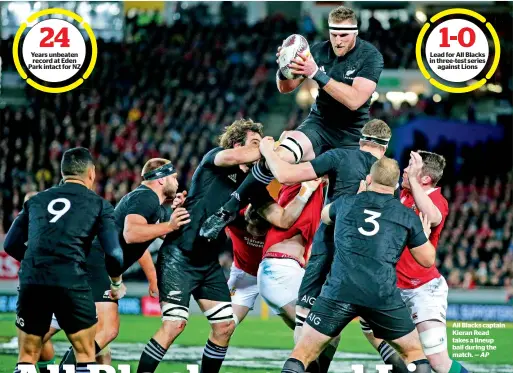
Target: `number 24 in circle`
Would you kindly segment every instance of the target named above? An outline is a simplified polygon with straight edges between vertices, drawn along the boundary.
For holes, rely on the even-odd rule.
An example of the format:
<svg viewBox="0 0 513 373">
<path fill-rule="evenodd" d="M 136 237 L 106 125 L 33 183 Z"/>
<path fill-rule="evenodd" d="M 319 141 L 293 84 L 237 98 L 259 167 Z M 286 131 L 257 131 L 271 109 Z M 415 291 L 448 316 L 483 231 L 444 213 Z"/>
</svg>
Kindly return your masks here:
<svg viewBox="0 0 513 373">
<path fill-rule="evenodd" d="M 40 32 L 47 35 L 41 40 L 40 45 L 41 48 L 45 48 L 54 47 L 54 43 L 60 43 L 60 46 L 64 48 L 70 47 L 70 40 L 68 36 L 68 28 L 66 27 L 61 28 L 61 29 L 54 38 L 54 29 L 50 27 L 42 27 Z"/>
</svg>

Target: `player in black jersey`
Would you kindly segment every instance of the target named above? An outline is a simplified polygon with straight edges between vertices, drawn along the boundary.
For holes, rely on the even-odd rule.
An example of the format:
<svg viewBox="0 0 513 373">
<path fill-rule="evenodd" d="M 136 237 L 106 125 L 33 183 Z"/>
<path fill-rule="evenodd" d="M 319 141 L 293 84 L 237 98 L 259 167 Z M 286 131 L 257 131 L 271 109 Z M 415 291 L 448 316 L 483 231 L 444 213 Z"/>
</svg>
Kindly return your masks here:
<svg viewBox="0 0 513 373">
<path fill-rule="evenodd" d="M 364 317 L 376 333 L 398 350 L 405 361 L 416 365 L 416 373 L 430 373 L 431 369 L 422 350 L 419 337 L 396 285 L 396 275 L 395 266 L 402 252 L 407 244 L 416 262 L 425 267 L 431 267 L 435 261 L 435 249 L 429 241 L 430 223 L 427 218 L 421 216 L 422 220 L 411 210 L 402 205 L 400 201 L 393 196 L 395 187 L 399 179 L 400 170 L 396 161 L 386 157 L 383 157 L 372 165 L 370 174 L 366 178 L 367 190 L 355 195 L 343 195 L 323 209 L 322 220 L 327 224 L 335 223 L 335 255 L 329 274 L 320 294 L 308 316 L 301 336 L 290 357 L 285 364 L 282 371 L 287 373 L 304 372 L 307 365 L 316 358 L 333 337 L 338 336 L 345 326 L 357 316 Z"/>
<path fill-rule="evenodd" d="M 167 201 L 174 201 L 178 188 L 177 173 L 170 160 L 159 158 L 153 158 L 146 162 L 142 170 L 143 181 L 137 188 L 123 197 L 116 206 L 114 213 L 115 222 L 124 257 L 123 273 L 138 260 L 149 281 L 150 294 L 158 295 L 156 271 L 150 254 L 147 249 L 153 241 L 157 238 L 178 230 L 184 225 L 190 222 L 188 211 L 182 207 L 178 207 L 174 210 L 170 221 L 170 210 Z M 119 318 L 117 301 L 113 300 L 109 297 L 109 281 L 105 266 L 105 260 L 101 244 L 96 238 L 92 245 L 91 251 L 87 259 L 87 270 L 98 315 L 98 324 L 95 338 L 97 353 L 101 354 L 96 358 L 100 364 L 110 364 L 111 358 L 108 350 L 103 350 L 110 342 L 116 338 L 119 330 Z M 61 361 L 61 371 L 64 364 L 73 364 L 75 361 L 72 348 Z"/>
<path fill-rule="evenodd" d="M 212 330 L 203 354 L 201 373 L 217 373 L 222 365 L 229 341 L 235 327 L 229 289 L 218 260 L 220 241 L 209 241 L 199 236 L 199 230 L 205 219 L 216 211 L 245 178 L 250 165 L 260 158 L 259 144 L 262 134 L 262 125 L 249 120 L 240 119 L 234 122 L 226 128 L 220 139 L 220 146 L 208 152 L 204 157 L 193 175 L 191 187 L 184 205 L 191 215 L 191 223 L 183 227 L 181 231 L 168 234 L 160 250 L 157 265 L 157 274 L 162 313 L 162 325 L 146 346 L 140 359 L 137 372 L 142 373 L 154 372 L 168 349 L 175 339 L 185 328 L 188 319 L 190 298 L 192 294 L 210 323 Z"/>
<path fill-rule="evenodd" d="M 308 77 L 319 84 L 319 94 L 308 117 L 296 130 L 285 132 L 280 139 L 280 146 L 275 150 L 281 158 L 290 163 L 297 163 L 301 161 L 309 161 L 331 149 L 343 147 L 358 147 L 361 130 L 365 123 L 369 121 L 369 111 L 371 99 L 384 66 L 382 55 L 372 44 L 357 37 L 358 29 L 355 13 L 351 9 L 341 6 L 330 12 L 328 20 L 331 39 L 311 46 L 311 57 L 303 56 L 290 64 L 291 72 L 302 77 L 294 80 L 287 80 L 278 72 L 277 80 L 278 90 L 282 93 L 292 92 Z M 241 206 L 245 206 L 255 191 L 270 183 L 273 177 L 262 160 L 253 168 L 251 174 L 227 203 L 204 224 L 201 234 L 208 238 L 215 238 L 227 223 L 233 220 Z"/>
<path fill-rule="evenodd" d="M 123 255 L 117 235 L 112 205 L 91 191 L 95 177 L 95 169 L 91 155 L 86 148 L 74 148 L 65 152 L 61 164 L 61 171 L 64 181 L 63 185 L 51 188 L 34 196 L 27 201 L 7 234 L 4 246 L 6 252 L 21 262 L 19 277 L 20 284 L 16 323 L 19 330 L 19 359 L 14 373 L 20 372 L 20 365 L 36 364 L 40 354 L 43 336 L 48 332 L 53 312 L 77 353 L 77 372 L 89 372 L 86 364 L 94 364 L 95 349 L 94 344 L 96 313 L 92 293 L 85 270 L 86 260 L 94 237 L 98 236 L 106 255 L 106 267 L 111 280 L 111 297 L 118 299 L 123 295 L 121 288 L 121 274 L 123 263 Z"/>
<path fill-rule="evenodd" d="M 291 165 L 280 158 L 273 150 L 273 140 L 264 137 L 260 145 L 261 152 L 273 174 L 280 183 L 287 184 L 311 180 L 324 175 L 328 175 L 330 180 L 327 198 L 328 202 L 333 201 L 341 195 L 354 195 L 358 190 L 361 181 L 365 178 L 374 162 L 384 156 L 392 134 L 390 129 L 384 121 L 374 119 L 365 124 L 362 130 L 360 140 L 360 148 L 339 148 L 327 151 L 309 162 Z M 311 255 L 300 287 L 296 309 L 296 321 L 295 340 L 299 338 L 304 322 L 328 275 L 334 255 L 333 226 L 329 226 L 321 222 L 313 241 Z M 327 372 L 338 345 L 339 339 L 334 338 L 320 356 L 318 361 L 320 372 Z M 386 364 L 390 364 L 397 368 L 406 368 L 400 357 L 391 349 L 387 355 L 382 355 Z"/>
</svg>

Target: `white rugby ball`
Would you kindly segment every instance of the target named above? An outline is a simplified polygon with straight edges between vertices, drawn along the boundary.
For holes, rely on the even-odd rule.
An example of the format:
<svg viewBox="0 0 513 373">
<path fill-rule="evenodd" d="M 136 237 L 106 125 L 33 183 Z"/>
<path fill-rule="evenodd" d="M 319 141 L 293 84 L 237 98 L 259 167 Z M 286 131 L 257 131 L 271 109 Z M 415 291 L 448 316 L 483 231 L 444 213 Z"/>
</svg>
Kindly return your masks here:
<svg viewBox="0 0 513 373">
<path fill-rule="evenodd" d="M 288 65 L 297 57 L 299 53 L 305 53 L 308 57 L 310 54 L 309 45 L 306 39 L 301 35 L 297 34 L 293 34 L 286 38 L 282 45 L 282 49 L 280 50 L 280 54 L 278 60 L 279 64 L 279 68 L 282 74 L 288 79 L 296 79 L 300 77 L 292 74 Z"/>
</svg>

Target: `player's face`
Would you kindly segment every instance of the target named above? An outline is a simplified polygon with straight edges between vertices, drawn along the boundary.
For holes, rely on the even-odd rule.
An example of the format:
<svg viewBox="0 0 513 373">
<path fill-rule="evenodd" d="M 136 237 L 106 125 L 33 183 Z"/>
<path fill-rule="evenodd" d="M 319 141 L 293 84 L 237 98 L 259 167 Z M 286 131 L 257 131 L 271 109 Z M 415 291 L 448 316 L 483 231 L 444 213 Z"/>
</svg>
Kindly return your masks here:
<svg viewBox="0 0 513 373">
<path fill-rule="evenodd" d="M 262 138 L 261 138 L 260 134 L 250 131 L 247 132 L 246 140 L 244 145 L 247 146 L 254 146 L 258 147 Z"/>
<path fill-rule="evenodd" d="M 165 178 L 164 191 L 166 198 L 171 199 L 175 197 L 178 189 L 179 184 L 177 178 L 177 173 L 175 173 Z"/>
<path fill-rule="evenodd" d="M 349 33 L 342 31 L 330 31 L 330 41 L 335 55 L 339 57 L 343 56 L 353 48 L 355 44 L 356 40 L 356 33 Z M 353 23 L 349 20 L 336 24 L 343 25 L 350 25 Z"/>
<path fill-rule="evenodd" d="M 402 181 L 401 187 L 406 189 L 410 189 L 410 186 L 408 178 L 408 174 L 409 166 L 405 168 L 403 172 Z"/>
</svg>

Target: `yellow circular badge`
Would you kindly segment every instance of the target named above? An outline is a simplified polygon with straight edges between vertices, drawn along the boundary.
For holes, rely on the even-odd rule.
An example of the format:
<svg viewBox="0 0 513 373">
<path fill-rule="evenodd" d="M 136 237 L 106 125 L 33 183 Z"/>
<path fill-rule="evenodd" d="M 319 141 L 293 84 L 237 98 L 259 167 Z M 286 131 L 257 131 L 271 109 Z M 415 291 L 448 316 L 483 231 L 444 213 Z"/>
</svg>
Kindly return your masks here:
<svg viewBox="0 0 513 373">
<path fill-rule="evenodd" d="M 84 22 L 82 17 L 73 12 L 58 8 L 52 8 L 37 12 L 28 17 L 20 26 L 15 36 L 13 47 L 13 57 L 16 68 L 21 77 L 34 88 L 47 93 L 61 93 L 69 91 L 81 85 L 90 75 L 95 65 L 97 57 L 97 43 L 93 32 L 88 23 Z M 86 41 L 78 28 L 71 22 L 58 18 L 50 18 L 39 21 L 29 30 L 20 43 L 23 34 L 28 25 L 44 15 L 61 14 L 72 21 L 76 21 L 86 32 L 89 37 L 92 52 L 86 69 L 81 77 L 78 72 L 83 71 L 83 67 L 86 60 Z M 28 77 L 27 70 L 39 80 L 48 83 L 52 83 L 53 87 L 44 86 Z M 21 57 L 26 70 L 24 69 L 20 60 L 20 45 L 21 45 Z M 59 87 L 60 83 L 67 84 Z"/>
<path fill-rule="evenodd" d="M 453 8 L 438 13 L 423 25 L 416 42 L 416 59 L 420 70 L 424 77 L 434 86 L 444 91 L 452 93 L 463 93 L 470 92 L 481 87 L 492 77 L 496 70 L 500 59 L 500 43 L 494 27 L 480 14 L 471 10 L 460 8 Z M 492 37 L 495 51 L 492 64 L 489 70 L 482 79 L 470 85 L 463 87 L 452 87 L 440 82 L 429 74 L 424 63 L 424 57 L 432 71 L 437 77 L 449 82 L 459 83 L 471 81 L 482 72 L 489 58 L 489 49 L 488 40 L 479 23 L 485 24 Z M 468 20 L 453 18 L 443 21 L 444 17 L 458 14 L 472 17 L 481 23 L 472 22 Z M 422 48 L 427 32 L 434 22 L 438 23 L 430 32 L 426 40 L 423 57 Z"/>
</svg>

